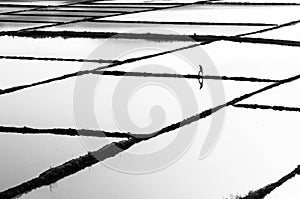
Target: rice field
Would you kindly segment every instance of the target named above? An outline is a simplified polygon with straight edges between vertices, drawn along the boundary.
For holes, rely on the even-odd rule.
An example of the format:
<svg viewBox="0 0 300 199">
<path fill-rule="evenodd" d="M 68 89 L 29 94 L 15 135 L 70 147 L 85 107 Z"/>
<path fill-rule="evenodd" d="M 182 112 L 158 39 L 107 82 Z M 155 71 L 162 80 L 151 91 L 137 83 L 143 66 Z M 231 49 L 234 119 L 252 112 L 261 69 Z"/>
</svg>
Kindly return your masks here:
<svg viewBox="0 0 300 199">
<path fill-rule="evenodd" d="M 98 197 L 111 198 L 227 198 L 247 195 L 251 191 L 261 190 L 254 198 L 278 199 L 283 198 L 299 198 L 300 177 L 291 178 L 299 174 L 299 142 L 298 123 L 300 109 L 299 82 L 300 66 L 299 5 L 296 0 L 287 2 L 276 0 L 259 1 L 227 0 L 214 1 L 146 0 L 64 0 L 51 1 L 39 0 L 5 0 L 0 3 L 0 198 L 94 198 Z M 278 183 L 265 187 L 290 173 Z M 273 190 L 262 198 L 268 188 Z"/>
</svg>

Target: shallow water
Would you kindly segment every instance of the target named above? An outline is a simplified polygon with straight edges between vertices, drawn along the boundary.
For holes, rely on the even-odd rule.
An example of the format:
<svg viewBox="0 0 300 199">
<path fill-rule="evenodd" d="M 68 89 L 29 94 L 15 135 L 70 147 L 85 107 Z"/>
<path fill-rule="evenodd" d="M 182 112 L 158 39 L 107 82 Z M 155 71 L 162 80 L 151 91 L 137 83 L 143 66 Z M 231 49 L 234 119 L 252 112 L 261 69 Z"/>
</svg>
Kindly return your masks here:
<svg viewBox="0 0 300 199">
<path fill-rule="evenodd" d="M 260 34 L 255 34 L 250 37 L 266 38 L 269 39 L 287 40 L 296 41 L 300 41 L 300 25 L 298 24 L 293 25 L 295 26 L 285 27 L 281 29 L 275 30 L 271 32 L 268 32 Z"/>
<path fill-rule="evenodd" d="M 196 135 L 185 153 L 176 161 L 159 171 L 142 174 L 119 172 L 108 167 L 113 161 L 109 160 L 105 161 L 106 165 L 99 164 L 64 179 L 49 187 L 40 188 L 22 196 L 21 199 L 48 198 L 142 198 L 223 198 L 235 193 L 243 194 L 272 182 L 292 170 L 299 162 L 299 150 L 298 113 L 240 109 L 228 106 L 225 110 L 226 117 L 222 129 L 222 134 L 213 151 L 204 159 L 199 160 L 199 154 L 212 121 L 212 117 L 208 117 L 193 124 L 197 127 Z M 0 96 L 0 125 L 9 126 L 28 126 L 38 128 L 100 128 L 112 131 L 131 131 L 130 127 L 117 122 L 117 116 L 112 110 L 113 93 L 126 91 L 116 89 L 119 82 L 123 84 L 136 80 L 136 77 L 101 77 L 94 95 L 94 104 L 85 104 L 95 109 L 95 116 L 98 126 L 77 122 L 74 112 L 74 90 L 79 79 L 73 78 Z M 181 52 L 149 59 L 132 64 L 125 64 L 115 69 L 128 71 L 141 69 L 153 72 L 164 72 L 161 68 L 157 69 L 151 65 L 165 66 L 181 74 L 198 74 L 198 64 L 202 65 L 206 75 L 218 75 L 284 79 L 300 73 L 299 60 L 300 48 L 266 45 L 243 44 L 220 41 Z M 48 168 L 57 166 L 71 159 L 87 153 L 88 150 L 95 150 L 114 140 L 106 140 L 89 138 L 43 135 L 16 135 L 0 133 L 0 180 L 0 191 L 37 176 Z M 186 46 L 193 42 L 153 42 L 141 40 L 95 39 L 70 39 L 54 38 L 35 39 L 15 37 L 0 37 L 0 55 L 72 58 L 109 59 L 123 60 L 134 57 L 148 55 L 168 49 Z M 128 117 L 132 120 L 137 129 L 146 129 L 156 118 L 152 108 L 158 105 L 164 107 L 165 121 L 159 126 L 163 127 L 212 107 L 212 93 L 217 91 L 208 89 L 209 80 L 205 81 L 204 89 L 200 90 L 198 80 L 188 80 L 188 87 L 195 96 L 196 106 L 190 111 L 182 113 L 182 107 L 190 100 L 178 104 L 178 98 L 184 91 L 174 92 L 156 79 L 152 78 L 145 82 L 135 81 L 136 89 L 131 90 L 130 100 L 121 97 L 117 103 L 127 102 Z M 186 17 L 193 21 L 209 21 L 213 18 L 215 22 L 256 22 L 279 23 L 295 18 L 296 10 L 289 8 L 267 8 L 269 16 L 261 18 L 250 15 L 254 8 L 227 9 L 219 6 L 214 7 L 208 6 L 201 8 L 197 6 L 169 11 L 157 11 L 157 15 L 139 14 L 131 16 L 112 18 L 118 20 L 130 20 L 138 18 L 140 20 L 183 20 L 183 13 L 188 11 L 191 15 Z M 0 89 L 39 81 L 84 69 L 102 66 L 107 64 L 88 64 L 63 62 L 5 60 L 0 59 Z M 292 83 L 252 97 L 242 103 L 252 103 L 300 107 L 299 100 L 295 93 L 300 87 L 299 80 Z M 231 35 L 259 29 L 256 27 L 215 27 L 197 26 L 184 29 L 180 26 L 162 26 L 159 31 L 186 33 Z M 70 25 L 48 30 L 101 31 L 117 30 L 121 32 L 141 28 L 153 30 L 151 25 L 140 26 L 119 24 L 116 29 L 113 24 L 81 23 L 77 26 Z M 153 153 L 170 145 L 178 135 L 178 130 L 128 149 L 131 154 L 142 154 Z M 244 82 L 222 81 L 226 101 L 261 88 L 269 84 Z M 299 179 L 296 178 L 271 194 L 267 199 L 278 199 L 287 196 L 292 199 L 300 198 Z M 216 67 L 215 73 L 211 72 L 211 67 L 201 56 L 202 49 L 206 52 Z M 184 84 L 187 80 L 173 80 L 164 82 L 172 89 Z M 14 30 L 18 28 L 26 28 L 36 24 L 11 25 L 6 23 L 3 30 Z M 195 66 L 183 58 L 192 55 L 197 61 Z M 284 16 L 275 15 L 280 9 L 291 14 Z M 181 134 L 189 134 L 189 127 L 183 127 Z M 28 1 L 14 1 L 13 3 L 28 4 Z M 114 158 L 118 160 L 127 155 L 122 154 Z M 90 75 L 83 78 L 92 79 L 98 77 Z M 50 1 L 38 1 L 45 6 Z M 168 17 L 169 13 L 174 13 L 176 17 Z M 55 1 L 58 4 L 66 1 Z"/>
<path fill-rule="evenodd" d="M 69 197 L 73 198 L 92 197 L 111 197 L 118 198 L 129 197 L 162 198 L 169 197 L 180 198 L 187 195 L 192 198 L 206 197 L 219 198 L 227 196 L 231 193 L 245 193 L 251 189 L 258 188 L 276 179 L 297 165 L 299 154 L 297 149 L 299 134 L 292 129 L 297 129 L 297 116 L 293 113 L 275 113 L 267 111 L 259 111 L 258 116 L 256 111 L 228 108 L 226 112 L 226 121 L 221 138 L 214 152 L 204 160 L 198 160 L 199 151 L 206 133 L 199 132 L 191 147 L 183 157 L 171 166 L 158 172 L 142 175 L 128 174 L 112 170 L 100 164 L 60 181 L 51 188 L 45 187 L 34 191 L 20 198 L 60 198 Z M 3 161 L 0 172 L 1 178 L 8 179 L 0 184 L 1 190 L 12 186 L 38 175 L 42 171 L 85 153 L 87 149 L 96 149 L 104 144 L 99 140 L 89 140 L 78 138 L 71 138 L 60 136 L 27 136 L 0 134 L 1 150 L 0 156 Z M 1 120 L 3 125 L 28 126 L 41 128 L 62 127 L 75 127 L 72 102 L 75 79 L 60 82 L 34 88 L 0 97 Z M 209 45 L 205 47 L 206 52 L 212 57 L 221 75 L 237 75 L 279 78 L 285 78 L 299 71 L 296 62 L 299 57 L 297 48 L 278 47 L 234 44 L 223 42 Z M 104 41 L 99 40 L 67 39 L 32 39 L 3 37 L 0 42 L 8 44 L 0 47 L 0 54 L 47 57 L 56 56 L 70 58 L 85 58 L 98 46 Z M 78 70 L 82 65 L 78 63 L 55 63 L 39 61 L 22 62 L 18 61 L 1 60 L 1 88 L 27 83 Z M 227 100 L 260 88 L 266 84 L 223 82 Z M 129 150 L 133 153 L 145 153 L 168 145 L 176 135 L 174 131 L 168 135 L 157 138 L 150 142 L 141 144 Z M 199 92 L 196 82 L 191 81 L 191 86 L 201 102 L 199 105 L 201 110 L 211 107 L 206 89 Z M 285 70 L 278 77 L 278 66 L 285 58 L 278 55 L 290 48 L 291 61 L 289 70 Z M 300 197 L 295 184 L 291 183 L 288 188 L 291 198 Z M 105 89 L 104 84 L 110 88 L 119 78 L 105 78 L 101 87 Z M 117 40 L 114 47 L 133 45 L 133 41 Z M 199 128 L 205 131 L 209 127 L 210 119 L 198 122 Z M 267 60 L 263 53 L 273 48 L 273 55 L 276 59 Z M 147 124 L 146 110 L 140 109 L 142 116 L 137 121 Z M 101 126 L 107 129 L 116 130 L 106 121 Z M 120 69 L 128 70 L 139 65 L 121 66 Z M 168 116 L 167 123 L 177 120 L 173 111 L 173 117 Z M 246 62 L 249 53 L 253 55 L 252 62 Z M 153 62 L 164 63 L 162 57 Z M 265 100 L 270 99 L 265 95 L 261 95 Z M 13 47 L 19 44 L 18 51 Z M 140 191 L 133 191 L 133 186 Z M 263 65 L 258 65 L 262 62 L 267 62 Z M 106 59 L 113 58 L 106 55 Z M 158 44 L 162 47 L 167 44 Z M 134 45 L 139 46 L 140 41 Z M 98 58 L 103 58 L 100 53 Z M 102 118 L 100 113 L 98 120 Z M 281 104 L 278 100 L 277 105 Z"/>
<path fill-rule="evenodd" d="M 86 32 L 84 31 L 93 32 L 106 32 L 129 33 L 147 33 L 166 34 L 170 34 L 177 35 L 175 34 L 184 35 L 206 35 L 231 36 L 264 29 L 271 26 L 260 27 L 258 26 L 230 26 L 208 25 L 165 25 L 143 24 L 138 24 L 116 23 L 110 23 L 106 22 L 104 23 L 100 20 L 96 22 L 83 22 L 75 24 L 69 24 L 56 27 L 45 28 L 42 30 L 49 31 L 65 31 L 69 30 L 77 32 Z"/>
<path fill-rule="evenodd" d="M 167 10 L 156 11 L 149 13 L 140 13 L 129 15 L 119 16 L 107 18 L 112 20 L 116 19 L 129 21 L 138 18 L 143 21 L 153 21 L 157 20 L 164 19 L 164 21 L 180 21 L 203 22 L 212 22 L 235 23 L 264 23 L 279 24 L 292 21 L 298 18 L 299 9 L 298 7 L 280 6 L 271 7 L 263 6 L 234 6 L 210 5 L 193 5 Z M 285 15 L 278 15 L 278 13 L 289 13 Z M 189 15 L 185 15 L 188 11 Z M 255 15 L 253 14 L 255 11 Z"/>
<path fill-rule="evenodd" d="M 81 19 L 83 17 L 65 17 L 47 16 L 12 16 L 2 15 L 4 16 L 0 16 L 0 19 L 9 20 L 17 20 L 21 22 L 40 22 L 47 23 L 60 22 L 64 22 Z M 14 24 L 16 23 L 15 21 Z M 44 24 L 39 24 L 42 25 Z"/>
<path fill-rule="evenodd" d="M 103 13 L 85 12 L 67 12 L 59 11 L 45 10 L 43 11 L 31 11 L 21 12 L 18 14 L 23 14 L 24 16 L 29 15 L 43 15 L 62 16 L 66 15 L 77 16 L 84 16 L 82 17 L 91 16 L 106 16 L 116 14 L 114 13 Z"/>
<path fill-rule="evenodd" d="M 15 31 L 23 29 L 31 28 L 43 25 L 47 25 L 46 23 L 44 24 L 38 23 L 34 23 L 18 22 L 14 23 L 8 22 L 0 22 L 0 30 L 3 31 Z"/>
</svg>

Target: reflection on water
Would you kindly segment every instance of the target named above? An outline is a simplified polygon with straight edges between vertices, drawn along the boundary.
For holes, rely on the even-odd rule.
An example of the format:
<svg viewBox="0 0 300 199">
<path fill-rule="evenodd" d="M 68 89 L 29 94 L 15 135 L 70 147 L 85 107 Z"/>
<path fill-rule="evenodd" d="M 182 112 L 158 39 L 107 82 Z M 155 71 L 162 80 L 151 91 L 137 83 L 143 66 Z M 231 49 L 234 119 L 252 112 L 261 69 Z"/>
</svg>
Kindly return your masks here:
<svg viewBox="0 0 300 199">
<path fill-rule="evenodd" d="M 39 23 L 35 23 L 19 22 L 15 23 L 7 22 L 0 22 L 0 30 L 3 31 L 17 31 L 17 30 L 30 28 L 42 25 L 46 25 L 47 24 Z"/>
<path fill-rule="evenodd" d="M 75 20 L 81 19 L 83 17 L 73 17 L 75 16 L 70 17 L 66 17 L 48 16 L 16 16 L 6 15 L 2 15 L 1 17 L 0 15 L 0 19 L 9 20 L 18 20 L 24 22 L 41 22 L 45 23 L 57 22 L 63 22 Z M 34 24 L 34 23 L 32 24 L 36 26 L 40 25 L 44 25 L 42 23 L 40 24 Z M 12 25 L 17 24 L 15 21 Z"/>
<path fill-rule="evenodd" d="M 197 159 L 200 147 L 206 135 L 202 132 L 209 127 L 210 117 L 199 122 L 199 132 L 195 141 L 184 157 L 166 170 L 145 175 L 139 175 L 120 173 L 107 168 L 100 164 L 58 182 L 56 188 L 52 191 L 46 186 L 21 197 L 30 199 L 41 198 L 94 198 L 98 197 L 109 198 L 158 198 L 220 198 L 225 197 L 232 193 L 244 193 L 274 180 L 298 164 L 299 150 L 299 133 L 292 129 L 298 129 L 298 120 L 299 116 L 294 113 L 276 113 L 265 111 L 256 112 L 252 111 L 238 110 L 231 107 L 227 109 L 227 116 L 223 135 L 215 151 L 206 159 L 201 161 Z M 43 171 L 87 152 L 81 138 L 45 135 L 41 136 L 28 136 L 5 134 L 0 134 L 0 191 L 36 176 Z M 73 94 L 75 78 L 64 81 L 29 89 L 0 97 L 0 125 L 15 126 L 28 126 L 40 128 L 63 127 L 76 127 L 73 115 Z M 221 42 L 206 46 L 206 50 L 211 56 L 216 64 L 221 75 L 236 76 L 256 76 L 264 78 L 267 73 L 271 79 L 282 79 L 299 72 L 299 52 L 298 48 L 276 47 L 262 45 L 258 46 L 246 44 L 232 44 L 228 42 Z M 98 46 L 105 40 L 71 39 L 65 40 L 60 38 L 52 39 L 37 39 L 0 37 L 0 55 L 77 58 L 86 58 Z M 0 60 L 0 89 L 41 80 L 77 71 L 83 66 L 79 63 L 32 61 Z M 227 100 L 265 86 L 264 84 L 259 84 L 224 82 Z M 134 47 L 139 45 L 145 41 L 115 40 L 110 47 L 104 50 L 110 51 L 130 45 Z M 8 1 L 4 0 L 0 3 L 32 4 L 49 5 L 76 1 Z M 200 92 L 196 91 L 199 103 L 203 109 L 210 105 L 208 96 L 204 89 Z M 290 185 L 288 193 L 293 193 L 294 198 L 299 198 L 299 179 Z M 148 143 L 148 147 L 172 139 L 173 133 L 164 137 L 160 137 Z M 90 28 L 109 30 L 113 28 L 113 24 L 108 24 Z M 99 140 L 94 140 L 89 143 L 96 148 L 101 147 L 104 143 Z M 94 59 L 116 59 L 100 53 Z M 144 150 L 143 144 L 129 150 L 135 151 Z M 155 63 L 172 60 L 169 56 L 165 59 L 158 59 Z M 108 84 L 118 80 L 106 78 L 104 82 Z M 119 68 L 123 70 L 130 70 L 131 65 L 126 65 Z M 229 34 L 235 34 L 241 29 L 230 29 Z M 119 24 L 118 29 L 123 30 L 128 27 L 123 24 Z M 286 193 L 282 195 L 276 195 L 273 199 L 286 197 Z M 84 30 L 85 23 L 75 28 Z M 213 27 L 206 27 L 205 31 L 212 32 Z M 197 82 L 190 82 L 194 87 L 198 88 Z M 161 49 L 166 45 L 172 45 L 161 43 Z M 294 90 L 299 90 L 297 84 Z M 287 56 L 291 63 L 287 63 Z M 282 64 L 286 70 L 282 71 Z M 99 96 L 99 103 L 103 102 Z M 185 69 L 180 72 L 187 73 Z M 95 64 L 90 67 L 100 66 Z M 279 99 L 278 95 L 273 99 Z M 110 130 L 120 130 L 116 128 Z"/>
<path fill-rule="evenodd" d="M 107 168 L 100 164 L 58 182 L 52 191 L 49 187 L 44 187 L 21 197 L 26 199 L 45 198 L 93 198 L 97 197 L 112 198 L 140 198 L 141 194 L 145 198 L 165 198 L 169 197 L 178 198 L 189 196 L 189 198 L 221 198 L 232 193 L 245 193 L 254 188 L 272 181 L 289 169 L 298 163 L 299 150 L 291 150 L 298 147 L 299 132 L 289 132 L 288 136 L 282 134 L 285 125 L 292 129 L 297 129 L 297 116 L 289 112 L 282 115 L 263 111 L 258 115 L 251 111 L 228 109 L 224 133 L 214 153 L 208 158 L 202 161 L 198 160 L 199 149 L 205 136 L 202 131 L 209 126 L 209 118 L 199 122 L 201 128 L 192 147 L 182 159 L 167 169 L 155 173 L 144 175 L 135 175 L 120 173 Z M 36 176 L 44 170 L 57 165 L 87 152 L 80 138 L 70 138 L 62 136 L 28 136 L 0 134 L 0 154 L 1 164 L 0 173 L 1 179 L 7 179 L 0 181 L 0 191 Z M 0 115 L 1 125 L 28 126 L 43 128 L 52 127 L 71 127 L 75 126 L 72 113 L 72 95 L 75 79 L 38 87 L 0 97 Z M 104 40 L 72 39 L 33 39 L 1 37 L 0 53 L 5 55 L 33 55 L 41 57 L 48 57 L 85 58 Z M 253 67 L 264 61 L 263 51 L 269 51 L 273 47 L 267 46 L 263 49 L 250 45 L 242 47 L 239 43 L 232 46 L 225 42 L 208 46 L 207 50 L 212 56 L 224 75 L 248 75 L 253 74 Z M 56 63 L 37 61 L 26 62 L 7 60 L 1 60 L 1 88 L 17 85 L 43 79 L 78 70 L 82 65 L 71 63 Z M 258 84 L 253 85 L 225 82 L 226 96 L 230 99 L 242 93 L 258 89 L 264 85 Z M 271 70 L 274 76 L 278 75 L 275 66 L 286 60 L 281 56 L 287 49 L 277 47 L 273 54 L 276 59 L 268 65 L 270 69 L 262 67 L 258 75 L 262 75 Z M 125 45 L 138 45 L 138 41 L 117 40 L 110 50 Z M 293 48 L 289 53 L 295 60 L 299 59 L 297 48 Z M 93 140 L 91 144 L 97 148 L 104 144 L 99 140 Z M 199 95 L 199 101 L 204 104 L 204 93 L 196 91 Z M 250 52 L 254 56 L 251 63 L 245 62 Z M 297 194 L 298 187 L 291 184 L 290 190 Z M 154 140 L 149 144 L 161 143 L 163 137 Z M 278 124 L 278 132 L 270 129 L 274 124 Z M 289 143 L 288 147 L 277 147 L 283 143 Z M 239 54 L 234 63 L 232 55 Z M 164 138 L 168 140 L 172 139 L 172 132 L 169 137 Z M 123 66 L 121 70 L 126 70 L 127 66 Z M 103 57 L 110 60 L 114 57 Z M 226 53 L 221 49 L 227 48 Z M 264 132 L 260 131 L 264 125 Z M 103 58 L 101 53 L 98 58 Z M 110 83 L 108 78 L 105 82 Z M 250 118 L 245 120 L 239 118 Z"/>
<path fill-rule="evenodd" d="M 149 33 L 168 34 L 168 31 L 164 32 L 160 30 L 168 30 L 174 32 L 174 34 L 185 35 L 210 35 L 231 36 L 239 34 L 247 33 L 253 31 L 261 30 L 272 26 L 266 26 L 262 27 L 256 26 L 231 26 L 209 25 L 171 25 L 149 24 L 120 23 L 112 22 L 114 23 L 101 22 L 101 19 L 96 22 L 81 22 L 74 24 L 68 24 L 55 27 L 44 28 L 43 30 L 48 31 L 65 31 L 86 32 L 84 31 L 93 32 L 115 32 L 119 33 L 135 31 L 135 30 L 141 33 Z"/>
<path fill-rule="evenodd" d="M 133 21 L 137 18 L 142 21 L 159 21 L 163 19 L 165 21 L 180 21 L 199 22 L 203 22 L 244 23 L 256 23 L 279 24 L 286 23 L 294 20 L 298 18 L 299 9 L 298 7 L 284 6 L 233 6 L 211 5 L 191 5 L 188 6 L 164 10 L 160 10 L 156 11 L 140 13 L 112 17 L 106 18 L 113 20 L 120 20 Z M 289 13 L 285 15 L 278 15 L 278 11 L 279 12 Z M 188 15 L 185 13 L 189 13 Z"/>
</svg>

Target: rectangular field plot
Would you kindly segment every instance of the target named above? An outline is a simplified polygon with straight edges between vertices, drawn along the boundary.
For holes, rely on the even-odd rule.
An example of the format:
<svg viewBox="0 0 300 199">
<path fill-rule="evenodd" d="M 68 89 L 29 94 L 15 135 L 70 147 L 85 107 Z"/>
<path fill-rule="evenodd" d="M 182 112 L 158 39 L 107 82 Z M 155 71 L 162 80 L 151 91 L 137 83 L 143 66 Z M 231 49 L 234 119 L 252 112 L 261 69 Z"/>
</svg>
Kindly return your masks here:
<svg viewBox="0 0 300 199">
<path fill-rule="evenodd" d="M 111 13 L 109 12 L 73 12 L 55 11 L 56 10 L 45 10 L 41 11 L 33 11 L 21 12 L 17 14 L 25 17 L 28 16 L 62 16 L 70 17 L 68 16 L 80 17 L 84 17 L 107 16 L 117 14 L 112 12 Z"/>
<path fill-rule="evenodd" d="M 80 11 L 99 12 L 99 13 L 104 12 L 130 12 L 142 10 L 146 10 L 149 8 L 143 8 L 135 7 L 137 8 L 131 7 L 111 7 L 82 7 L 73 7 L 67 6 L 69 7 L 60 7 L 55 9 L 55 10 L 64 11 L 76 11 L 76 12 Z"/>
<path fill-rule="evenodd" d="M 25 8 L 23 7 L 15 7 L 1 6 L 1 3 L 0 6 L 0 14 L 7 13 L 8 12 L 12 12 L 22 10 L 26 10 L 26 6 Z M 27 7 L 27 9 L 30 9 L 30 7 Z"/>
<path fill-rule="evenodd" d="M 80 19 L 82 18 L 80 17 L 66 17 L 48 16 L 28 16 L 12 15 L 0 15 L 0 21 L 10 21 L 15 23 L 16 22 L 34 22 L 47 23 L 64 22 Z"/>
<path fill-rule="evenodd" d="M 249 36 L 251 37 L 255 37 L 269 39 L 287 40 L 298 41 L 300 41 L 300 24 L 296 24 L 296 25 L 284 27 L 279 29 L 274 30 L 263 33 L 256 34 Z"/>
<path fill-rule="evenodd" d="M 300 5 L 294 0 L 287 2 L 275 0 L 98 0 L 0 0 L 0 198 L 36 199 L 41 198 L 132 198 L 187 198 L 191 199 L 206 198 L 253 198 L 249 194 L 263 198 L 262 192 L 272 193 L 265 199 L 300 198 L 299 177 L 282 187 L 283 181 L 293 178 L 300 173 L 299 161 L 300 153 L 299 147 L 300 79 Z M 293 172 L 282 178 L 289 171 Z M 275 189 L 270 187 L 279 184 Z"/>
<path fill-rule="evenodd" d="M 93 22 L 82 22 L 74 24 L 68 24 L 55 27 L 45 28 L 40 30 L 47 31 L 66 31 L 83 32 L 81 31 L 88 32 L 113 32 L 120 33 L 127 32 L 144 33 L 167 34 L 191 35 L 195 34 L 200 35 L 226 35 L 226 36 L 246 33 L 248 32 L 260 30 L 271 26 L 230 26 L 208 25 L 165 25 L 163 24 L 159 25 L 155 24 L 151 24 L 119 23 L 101 22 L 100 20 Z"/>
<path fill-rule="evenodd" d="M 7 22 L 0 22 L 0 31 L 15 31 L 21 29 L 31 28 L 37 26 L 45 25 L 47 24 L 35 23 L 19 22 L 15 23 Z"/>
<path fill-rule="evenodd" d="M 80 3 L 75 5 L 71 5 L 67 7 L 81 7 L 79 8 L 91 7 L 95 8 L 102 7 L 119 8 L 125 8 L 129 7 L 140 8 L 150 8 L 148 7 L 155 8 L 160 8 L 172 6 L 177 5 L 177 3 L 156 4 L 150 3 L 127 3 L 123 1 L 122 2 L 116 1 L 112 1 L 108 2 L 104 2 L 100 4 L 90 3 Z"/>
<path fill-rule="evenodd" d="M 137 19 L 144 21 L 178 21 L 183 22 L 187 21 L 192 22 L 207 22 L 230 23 L 254 23 L 273 24 L 277 24 L 286 23 L 294 20 L 299 19 L 299 15 L 300 7 L 278 6 L 244 6 L 236 5 L 232 6 L 210 5 L 191 5 L 183 7 L 157 11 L 120 16 L 112 17 L 107 19 L 114 20 L 120 20 L 133 21 Z M 286 14 L 279 14 L 284 13 Z"/>
</svg>

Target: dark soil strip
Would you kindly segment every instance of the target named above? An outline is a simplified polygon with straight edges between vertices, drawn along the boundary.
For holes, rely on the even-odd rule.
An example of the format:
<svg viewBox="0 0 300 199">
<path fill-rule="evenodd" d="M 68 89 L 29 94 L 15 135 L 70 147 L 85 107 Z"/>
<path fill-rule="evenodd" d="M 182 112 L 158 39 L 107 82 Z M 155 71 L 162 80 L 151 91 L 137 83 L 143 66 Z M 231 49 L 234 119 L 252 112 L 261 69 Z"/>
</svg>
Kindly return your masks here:
<svg viewBox="0 0 300 199">
<path fill-rule="evenodd" d="M 17 33 L 7 31 L 9 32 L 4 32 L 0 33 L 0 35 L 13 36 L 25 37 L 38 38 L 45 38 L 49 37 L 52 38 L 57 37 L 61 37 L 66 39 L 71 38 L 90 38 L 92 39 L 109 38 L 113 37 L 115 39 L 128 39 L 141 40 L 161 42 L 169 42 L 186 41 L 190 42 L 192 40 L 196 42 L 211 41 L 221 41 L 219 40 L 227 41 L 243 43 L 262 44 L 275 45 L 295 47 L 300 47 L 300 41 L 296 41 L 275 39 L 257 38 L 253 37 L 227 36 L 205 35 L 170 35 L 145 33 L 145 34 L 126 33 L 104 32 L 80 32 L 58 31 L 35 31 L 21 32 Z"/>
<path fill-rule="evenodd" d="M 300 108 L 296 107 L 292 107 L 278 106 L 261 105 L 255 104 L 237 104 L 232 106 L 239 108 L 254 109 L 272 110 L 275 111 L 287 111 L 296 112 L 300 112 Z"/>
<path fill-rule="evenodd" d="M 265 197 L 276 189 L 278 188 L 291 179 L 298 175 L 300 175 L 300 165 L 290 173 L 278 180 L 277 182 L 273 183 L 270 184 L 256 191 L 254 191 L 250 192 L 247 196 L 241 197 L 238 199 L 261 199 L 265 198 Z M 288 199 L 288 196 L 287 197 Z"/>
<path fill-rule="evenodd" d="M 99 3 L 93 2 L 95 3 L 91 2 L 85 2 L 80 4 L 91 5 L 141 5 L 145 6 L 150 5 L 156 5 L 169 6 L 180 5 L 183 3 L 133 3 L 127 2 L 129 3 L 124 2 L 112 3 L 103 2 Z M 202 4 L 202 2 L 199 2 L 199 4 Z M 189 4 L 188 2 L 187 4 Z"/>
<path fill-rule="evenodd" d="M 0 131 L 2 134 L 5 133 L 11 133 L 27 135 L 40 135 L 49 134 L 53 135 L 70 136 L 76 136 L 95 137 L 102 138 L 106 137 L 119 138 L 129 138 L 133 137 L 130 134 L 117 132 L 110 132 L 99 130 L 79 129 L 74 129 L 70 128 L 66 129 L 61 128 L 45 129 L 39 129 L 27 127 L 10 127 L 0 126 Z"/>
<path fill-rule="evenodd" d="M 167 78 L 171 78 L 192 79 L 198 79 L 211 80 L 238 81 L 257 82 L 272 83 L 276 82 L 280 82 L 280 80 L 264 79 L 260 78 L 248 77 L 234 77 L 224 76 L 204 75 L 202 76 L 198 75 L 188 74 L 184 75 L 180 74 L 157 73 L 142 72 L 138 72 L 114 71 L 96 71 L 91 73 L 95 74 L 109 76 L 133 77 L 150 77 Z"/>
<path fill-rule="evenodd" d="M 281 3 L 269 2 L 271 3 L 263 2 L 259 3 L 253 2 L 208 2 L 205 4 L 218 5 L 226 5 L 230 6 L 234 5 L 243 6 L 299 6 L 300 4 L 298 3 Z"/>
<path fill-rule="evenodd" d="M 46 61 L 53 61 L 70 62 L 78 62 L 95 63 L 100 63 L 98 64 L 107 63 L 116 63 L 120 62 L 116 60 L 112 60 L 94 59 L 79 59 L 63 58 L 45 57 L 39 57 L 21 56 L 0 56 L 0 59 L 20 60 L 28 60 L 33 61 L 31 60 Z"/>
<path fill-rule="evenodd" d="M 256 38 L 244 37 L 225 37 L 222 39 L 220 38 L 221 40 L 234 42 L 243 43 L 261 44 L 276 45 L 282 46 L 299 47 L 300 45 L 300 41 L 283 40 L 275 39 Z"/>
<path fill-rule="evenodd" d="M 112 8 L 110 9 L 118 8 L 116 9 L 120 8 L 127 9 L 125 8 L 141 9 L 153 9 L 158 7 L 152 6 L 153 7 L 149 6 L 129 6 L 116 4 L 112 5 L 108 5 L 102 6 L 103 5 L 102 3 L 100 7 L 100 5 L 94 6 L 90 5 L 92 6 L 73 5 L 75 6 L 62 6 L 59 8 L 83 8 L 81 9 L 90 8 L 98 9 L 103 8 Z"/>
<path fill-rule="evenodd" d="M 71 38 L 81 38 L 100 39 L 104 39 L 114 37 L 112 38 L 119 39 L 131 39 L 135 40 L 138 39 L 142 40 L 167 42 L 180 41 L 191 41 L 191 40 L 188 35 L 173 35 L 155 34 L 147 33 L 143 34 L 135 33 L 128 33 L 106 32 L 85 32 L 63 31 L 43 31 L 31 30 L 33 31 L 16 32 L 14 31 L 0 32 L 0 35 L 13 36 L 23 37 L 40 38 L 50 38 L 61 37 L 66 39 Z M 205 39 L 211 38 L 213 37 L 205 37 Z M 200 41 L 200 38 L 199 40 L 197 36 L 197 40 Z"/>
</svg>

